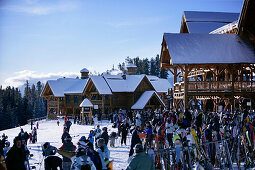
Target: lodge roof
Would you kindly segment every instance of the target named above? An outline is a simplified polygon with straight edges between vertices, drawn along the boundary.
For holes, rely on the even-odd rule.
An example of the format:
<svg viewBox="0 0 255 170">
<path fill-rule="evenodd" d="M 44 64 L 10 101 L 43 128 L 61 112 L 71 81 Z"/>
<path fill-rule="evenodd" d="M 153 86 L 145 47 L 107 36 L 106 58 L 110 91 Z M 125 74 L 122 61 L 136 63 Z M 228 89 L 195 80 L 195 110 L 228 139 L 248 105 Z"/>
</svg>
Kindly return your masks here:
<svg viewBox="0 0 255 170">
<path fill-rule="evenodd" d="M 57 97 L 64 97 L 65 94 L 77 94 L 82 93 L 83 89 L 84 89 L 88 79 L 83 79 L 65 78 L 60 78 L 56 80 L 48 80 L 48 82 L 47 82 L 51 89 L 54 96 Z"/>
<path fill-rule="evenodd" d="M 183 34 L 165 33 L 164 36 L 163 42 L 166 41 L 166 48 L 168 49 L 170 57 L 170 63 L 165 63 L 162 60 L 162 64 L 204 64 L 206 63 L 217 64 L 224 63 L 222 64 L 231 63 L 255 63 L 255 53 L 254 49 L 251 44 L 250 44 L 235 34 Z"/>
<path fill-rule="evenodd" d="M 144 109 L 144 108 L 152 97 L 155 96 L 161 104 L 162 105 L 165 107 L 165 104 L 164 103 L 155 91 L 145 91 L 138 100 L 131 108 L 131 109 L 135 109 L 139 110 Z"/>
<path fill-rule="evenodd" d="M 108 95 L 112 94 L 111 90 L 102 76 L 91 76 L 90 78 L 92 82 L 93 82 L 99 93 L 99 94 L 103 95 L 102 94 Z"/>
<path fill-rule="evenodd" d="M 82 107 L 93 107 L 93 105 L 89 100 L 88 98 L 85 98 L 79 106 Z"/>
<path fill-rule="evenodd" d="M 183 28 L 185 23 L 187 24 L 187 28 L 189 33 L 209 33 L 214 30 L 234 21 L 238 20 L 239 16 L 239 13 L 235 13 L 217 12 L 211 12 L 193 11 L 184 11 L 182 21 L 181 31 L 179 32 L 182 32 L 184 28 Z"/>
</svg>

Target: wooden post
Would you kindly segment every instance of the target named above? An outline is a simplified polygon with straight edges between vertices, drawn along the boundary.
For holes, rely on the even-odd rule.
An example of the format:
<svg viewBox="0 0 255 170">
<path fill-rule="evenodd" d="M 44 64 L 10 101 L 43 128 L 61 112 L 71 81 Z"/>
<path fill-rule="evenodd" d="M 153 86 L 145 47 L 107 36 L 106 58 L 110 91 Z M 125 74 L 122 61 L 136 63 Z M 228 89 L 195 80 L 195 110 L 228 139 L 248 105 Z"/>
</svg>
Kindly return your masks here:
<svg viewBox="0 0 255 170">
<path fill-rule="evenodd" d="M 105 114 L 104 107 L 105 103 L 104 102 L 104 95 L 102 95 L 102 115 Z"/>
<path fill-rule="evenodd" d="M 84 107 L 82 107 L 81 116 L 81 123 L 84 124 Z"/>
<path fill-rule="evenodd" d="M 188 76 L 187 78 L 188 74 L 188 68 L 186 64 L 184 67 L 183 78 L 184 76 L 184 96 L 183 100 L 184 104 L 184 109 L 188 109 L 188 82 L 189 84 L 188 80 Z"/>
</svg>

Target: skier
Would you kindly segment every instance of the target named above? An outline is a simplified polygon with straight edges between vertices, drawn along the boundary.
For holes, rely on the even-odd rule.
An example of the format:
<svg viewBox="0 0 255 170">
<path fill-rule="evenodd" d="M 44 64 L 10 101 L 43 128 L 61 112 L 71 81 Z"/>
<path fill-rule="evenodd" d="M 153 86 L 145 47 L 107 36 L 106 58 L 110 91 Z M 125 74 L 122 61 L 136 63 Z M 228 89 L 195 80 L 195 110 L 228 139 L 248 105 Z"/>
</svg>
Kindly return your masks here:
<svg viewBox="0 0 255 170">
<path fill-rule="evenodd" d="M 126 146 L 126 140 L 128 132 L 129 126 L 129 125 L 125 120 L 124 123 L 123 122 L 120 126 L 121 135 L 122 135 L 121 141 L 121 145 L 124 143 Z"/>
<path fill-rule="evenodd" d="M 102 168 L 103 170 L 107 170 L 107 164 L 109 163 L 110 153 L 109 149 L 108 148 L 105 144 L 105 142 L 103 138 L 99 138 L 97 142 L 97 147 L 98 145 L 97 153 L 98 151 L 102 164 Z"/>
<path fill-rule="evenodd" d="M 115 147 L 115 139 L 117 139 L 117 133 L 115 132 L 113 132 L 111 133 L 109 139 L 110 137 L 110 145 L 111 147 Z"/>
<path fill-rule="evenodd" d="M 70 128 L 72 124 L 73 123 L 69 120 L 68 119 L 64 125 L 66 127 L 69 133 Z"/>
<path fill-rule="evenodd" d="M 108 145 L 109 137 L 107 130 L 107 127 L 104 127 L 103 129 L 103 133 L 101 135 L 101 139 L 102 137 L 105 141 L 105 145 L 107 146 Z"/>
<path fill-rule="evenodd" d="M 129 155 L 129 157 L 133 155 L 134 151 L 134 149 L 133 149 L 136 144 L 141 143 L 141 141 L 139 137 L 140 129 L 139 125 L 138 127 L 137 125 L 134 131 L 133 130 L 131 141 L 131 145 Z"/>
<path fill-rule="evenodd" d="M 167 118 L 167 121 L 165 125 L 166 131 L 167 140 L 169 144 L 169 146 L 172 146 L 173 144 L 172 140 L 173 136 L 173 133 L 175 129 L 173 123 L 170 118 Z"/>
<path fill-rule="evenodd" d="M 143 148 L 142 144 L 136 144 L 135 149 L 135 153 L 136 153 L 127 167 L 126 170 L 155 170 L 154 162 L 153 161 L 150 156 L 145 153 Z"/>
<path fill-rule="evenodd" d="M 59 123 L 60 123 L 58 119 L 57 124 L 59 127 Z"/>
<path fill-rule="evenodd" d="M 37 129 L 39 129 L 39 123 L 38 121 L 36 125 Z"/>
<path fill-rule="evenodd" d="M 82 136 L 79 141 L 78 144 L 78 151 L 80 147 L 81 148 L 85 149 L 85 152 L 88 157 L 89 155 L 89 157 L 94 164 L 97 170 L 101 170 L 102 168 L 101 158 L 100 157 L 98 152 L 97 152 L 93 149 L 93 145 L 91 145 L 91 143 L 87 140 L 86 140 L 85 136 Z"/>
<path fill-rule="evenodd" d="M 101 130 L 99 125 L 97 125 L 97 129 L 94 130 L 95 137 L 95 141 L 97 141 L 97 139 L 99 139 L 101 135 Z M 96 145 L 97 148 L 97 142 L 95 143 Z"/>
<path fill-rule="evenodd" d="M 76 146 L 72 144 L 74 143 L 70 142 L 72 141 L 72 137 L 70 135 L 66 137 L 65 140 L 64 144 L 60 147 L 60 150 L 65 151 L 69 151 L 69 152 L 73 151 L 73 153 L 76 149 Z M 71 159 L 67 158 L 69 157 L 63 156 L 63 165 L 62 163 L 63 170 L 69 170 L 71 167 L 72 162 Z"/>
<path fill-rule="evenodd" d="M 88 139 L 94 146 L 94 135 L 93 130 L 90 130 L 89 137 L 88 135 Z"/>
<path fill-rule="evenodd" d="M 21 137 L 18 136 L 14 138 L 13 145 L 7 154 L 6 159 L 6 165 L 8 170 L 26 170 L 27 155 L 29 154 L 29 151 L 24 148 L 26 147 L 22 144 L 22 140 Z"/>
<path fill-rule="evenodd" d="M 33 143 L 37 142 L 37 131 L 35 126 L 32 132 L 32 143 Z"/>
</svg>

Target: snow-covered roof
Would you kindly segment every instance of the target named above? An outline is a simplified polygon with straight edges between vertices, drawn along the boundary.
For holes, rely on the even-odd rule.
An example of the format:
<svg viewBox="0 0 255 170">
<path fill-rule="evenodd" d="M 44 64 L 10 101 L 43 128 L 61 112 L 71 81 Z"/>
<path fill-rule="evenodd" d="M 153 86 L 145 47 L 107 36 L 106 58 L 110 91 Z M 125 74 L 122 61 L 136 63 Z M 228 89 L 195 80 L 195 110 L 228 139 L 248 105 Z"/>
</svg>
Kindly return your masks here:
<svg viewBox="0 0 255 170">
<path fill-rule="evenodd" d="M 156 91 L 156 92 L 163 93 L 168 93 L 168 89 L 172 87 L 171 86 L 170 82 L 166 79 L 159 78 L 155 76 L 151 76 L 147 75 L 148 78 L 152 85 Z"/>
<path fill-rule="evenodd" d="M 214 30 L 225 25 L 226 25 L 226 23 L 212 22 L 187 22 L 187 28 L 188 26 L 189 33 L 209 33 Z"/>
<path fill-rule="evenodd" d="M 161 105 L 163 105 L 165 108 L 165 104 L 164 103 L 155 91 L 145 91 L 138 100 L 131 108 L 131 109 L 135 110 L 135 109 L 139 110 L 144 109 L 144 108 L 147 104 L 153 95 L 155 95 L 158 100 L 160 101 Z"/>
<path fill-rule="evenodd" d="M 126 68 L 134 68 L 138 67 L 134 64 L 130 63 L 126 65 Z"/>
<path fill-rule="evenodd" d="M 209 12 L 191 11 L 184 11 L 184 17 L 189 33 L 209 33 L 214 30 L 234 21 L 238 20 L 239 14 L 240 13 L 235 13 L 215 12 Z"/>
<path fill-rule="evenodd" d="M 90 99 L 85 98 L 79 106 L 82 107 L 93 107 L 93 104 L 88 100 Z"/>
<path fill-rule="evenodd" d="M 94 84 L 97 89 L 99 93 L 99 94 L 103 95 L 101 94 L 110 95 L 112 94 L 111 90 L 107 84 L 107 83 L 103 77 L 104 76 L 91 76 L 90 78 Z"/>
<path fill-rule="evenodd" d="M 223 34 L 229 31 L 232 31 L 233 29 L 237 29 L 238 25 L 238 20 L 235 21 L 231 23 L 227 24 L 225 24 L 225 25 L 210 32 L 210 34 Z"/>
<path fill-rule="evenodd" d="M 65 94 L 78 94 L 83 92 L 83 90 L 85 87 L 88 79 L 83 79 L 65 78 L 60 78 L 56 80 L 48 80 L 49 87 L 50 87 L 52 91 L 54 96 L 57 97 L 64 97 Z"/>
<path fill-rule="evenodd" d="M 134 92 L 142 80 L 145 76 L 146 75 L 125 75 L 126 77 L 126 79 L 122 79 L 124 78 L 120 75 L 104 75 L 104 77 L 106 81 L 110 88 L 111 88 L 112 92 Z"/>
<path fill-rule="evenodd" d="M 239 13 L 235 13 L 219 12 L 211 12 L 193 11 L 184 11 L 185 18 L 187 22 L 220 22 L 229 23 L 234 21 L 238 19 L 239 17 Z"/>
<path fill-rule="evenodd" d="M 173 64 L 193 64 L 214 63 L 255 63 L 255 52 L 253 47 L 242 39 L 236 34 L 181 34 L 165 33 L 164 38 L 166 41 L 167 47 L 169 51 L 171 59 Z"/>
<path fill-rule="evenodd" d="M 80 69 L 80 73 L 86 72 L 87 74 L 89 71 L 89 70 L 85 68 L 84 67 L 81 71 Z"/>
</svg>

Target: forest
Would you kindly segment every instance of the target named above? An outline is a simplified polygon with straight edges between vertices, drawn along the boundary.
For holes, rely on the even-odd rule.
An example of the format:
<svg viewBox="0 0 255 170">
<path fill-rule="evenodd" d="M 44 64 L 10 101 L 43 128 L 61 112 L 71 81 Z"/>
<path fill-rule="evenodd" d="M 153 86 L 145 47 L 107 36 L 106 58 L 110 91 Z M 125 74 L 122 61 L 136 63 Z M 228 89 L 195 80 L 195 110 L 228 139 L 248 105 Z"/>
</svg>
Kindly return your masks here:
<svg viewBox="0 0 255 170">
<path fill-rule="evenodd" d="M 29 119 L 33 119 L 42 117 L 46 116 L 46 101 L 45 99 L 40 97 L 40 95 L 43 89 L 44 86 L 39 80 L 36 85 L 32 84 L 31 87 L 28 81 L 26 81 L 25 85 L 24 96 L 22 96 L 21 91 L 17 88 L 11 87 L 9 86 L 4 89 L 0 85 L 0 119 L 1 117 L 0 126 L 0 130 L 8 129 L 26 124 Z"/>
</svg>

